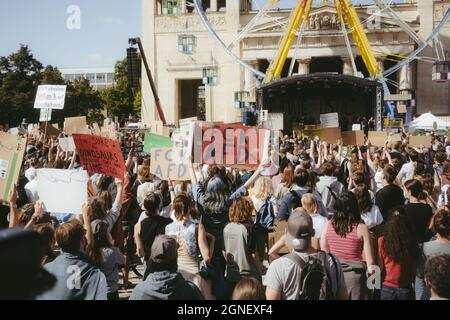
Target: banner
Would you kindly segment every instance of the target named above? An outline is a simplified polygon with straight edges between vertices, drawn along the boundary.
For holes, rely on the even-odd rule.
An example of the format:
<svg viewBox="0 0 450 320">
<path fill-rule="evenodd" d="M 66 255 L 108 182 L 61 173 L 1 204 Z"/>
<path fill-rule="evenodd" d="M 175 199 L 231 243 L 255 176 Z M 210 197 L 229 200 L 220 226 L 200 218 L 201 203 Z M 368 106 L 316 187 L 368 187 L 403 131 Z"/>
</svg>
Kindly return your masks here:
<svg viewBox="0 0 450 320">
<path fill-rule="evenodd" d="M 40 117 L 39 121 L 42 122 L 47 122 L 51 120 L 52 110 L 52 109 L 47 108 L 44 108 L 40 109 Z"/>
<path fill-rule="evenodd" d="M 339 126 L 339 122 L 338 113 L 329 113 L 325 114 L 320 114 L 321 129 L 322 128 L 338 128 Z"/>
<path fill-rule="evenodd" d="M 61 147 L 62 151 L 67 152 L 74 152 L 75 150 L 75 146 L 74 142 L 73 137 L 69 137 L 67 138 L 59 138 L 59 144 Z"/>
<path fill-rule="evenodd" d="M 87 187 L 89 178 L 87 172 L 83 170 L 42 169 L 37 169 L 37 189 L 39 197 L 39 200 L 43 201 L 46 211 L 52 213 L 75 214 L 81 214 L 82 204 L 88 200 L 88 192 Z"/>
<path fill-rule="evenodd" d="M 388 132 L 386 132 L 380 131 L 382 132 L 376 131 L 369 131 L 368 138 L 370 142 L 373 146 L 382 147 L 384 147 L 385 144 L 388 139 L 389 135 Z"/>
<path fill-rule="evenodd" d="M 253 167 L 257 167 L 262 161 L 268 157 L 270 134 L 270 130 L 247 126 L 218 123 L 211 126 L 200 122 L 193 124 L 193 128 L 190 133 L 189 142 L 192 147 L 193 160 L 195 163 L 224 165 L 228 166 Z"/>
<path fill-rule="evenodd" d="M 150 172 L 158 177 L 163 180 L 183 181 L 190 180 L 188 168 L 189 163 L 175 163 L 174 160 L 175 156 L 173 148 L 155 148 L 151 150 L 151 165 Z M 176 156 L 180 158 L 180 155 Z"/>
<path fill-rule="evenodd" d="M 80 116 L 82 117 L 75 117 L 65 118 L 64 123 L 64 133 L 68 135 L 71 135 L 76 133 L 83 134 L 88 134 L 90 133 L 87 127 L 86 117 L 84 116 Z"/>
<path fill-rule="evenodd" d="M 27 143 L 26 137 L 17 136 L 1 132 L 0 133 L 0 200 L 4 201 L 8 201 L 10 191 L 15 183 L 16 184 L 18 179 Z"/>
<path fill-rule="evenodd" d="M 164 136 L 158 135 L 151 133 L 147 133 L 145 137 L 144 143 L 144 147 L 143 151 L 147 153 L 150 153 L 151 149 L 156 148 L 171 148 L 172 146 L 172 142 L 171 138 Z"/>
<path fill-rule="evenodd" d="M 44 109 L 42 108 L 51 109 L 63 109 L 64 107 L 66 92 L 66 85 L 40 85 L 38 88 L 34 105 L 34 108 L 39 109 Z"/>
<path fill-rule="evenodd" d="M 347 132 L 342 132 L 342 134 L 343 144 L 347 146 L 360 146 L 364 144 L 365 143 L 364 136 L 364 132 L 362 131 L 345 131 Z"/>
<path fill-rule="evenodd" d="M 412 147 L 417 147 L 417 148 L 422 146 L 428 148 L 431 146 L 431 141 L 432 137 L 430 136 L 410 136 L 409 139 L 409 145 Z"/>
<path fill-rule="evenodd" d="M 73 137 L 78 155 L 82 166 L 87 170 L 89 174 L 99 173 L 118 178 L 123 179 L 125 171 L 125 164 L 120 145 L 117 141 L 93 135 L 74 134 Z"/>
<path fill-rule="evenodd" d="M 263 127 L 266 128 L 270 130 L 284 130 L 284 114 L 282 113 L 268 113 L 267 118 L 267 120 L 263 122 Z"/>
</svg>

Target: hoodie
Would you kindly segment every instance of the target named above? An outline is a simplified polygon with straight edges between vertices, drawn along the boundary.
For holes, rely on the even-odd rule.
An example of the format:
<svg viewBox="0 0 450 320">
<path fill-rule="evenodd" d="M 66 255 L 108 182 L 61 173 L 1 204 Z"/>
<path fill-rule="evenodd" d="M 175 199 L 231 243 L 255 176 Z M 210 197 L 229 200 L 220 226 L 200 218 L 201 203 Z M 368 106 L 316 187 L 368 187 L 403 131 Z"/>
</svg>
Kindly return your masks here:
<svg viewBox="0 0 450 320">
<path fill-rule="evenodd" d="M 345 191 L 345 187 L 338 181 L 336 177 L 328 176 L 321 176 L 316 184 L 317 191 L 320 193 L 323 202 L 325 206 L 329 212 L 334 212 L 334 207 L 335 200 L 329 188 L 333 191 L 335 196 L 338 197 Z"/>
<path fill-rule="evenodd" d="M 204 298 L 197 286 L 193 283 L 184 279 L 180 273 L 172 273 L 168 271 L 158 272 L 150 273 L 146 279 L 146 280 L 137 285 L 130 296 L 130 300 L 203 300 Z"/>
</svg>

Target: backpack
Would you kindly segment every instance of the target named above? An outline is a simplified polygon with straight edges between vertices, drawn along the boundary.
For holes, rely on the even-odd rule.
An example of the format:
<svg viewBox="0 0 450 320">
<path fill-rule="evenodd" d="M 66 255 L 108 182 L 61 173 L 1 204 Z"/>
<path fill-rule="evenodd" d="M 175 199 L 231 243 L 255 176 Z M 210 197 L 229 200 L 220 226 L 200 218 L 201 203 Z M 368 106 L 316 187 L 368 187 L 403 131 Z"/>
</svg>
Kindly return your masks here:
<svg viewBox="0 0 450 320">
<path fill-rule="evenodd" d="M 264 203 L 261 207 L 257 214 L 255 223 L 259 228 L 267 231 L 273 226 L 275 217 L 274 213 L 273 204 L 269 197 L 267 197 Z"/>
<path fill-rule="evenodd" d="M 323 251 L 319 251 L 316 255 L 309 255 L 306 261 L 294 252 L 284 256 L 300 266 L 301 270 L 301 275 L 300 277 L 301 289 L 297 300 L 333 300 L 335 297 L 332 291 L 331 280 L 327 273 L 325 265 L 326 265 L 327 254 Z M 333 260 L 336 271 L 336 279 L 338 279 L 337 274 L 337 263 L 333 255 L 329 255 Z"/>
<path fill-rule="evenodd" d="M 292 206 L 292 210 L 294 210 L 299 207 L 302 207 L 301 199 L 303 195 L 303 194 L 307 193 L 311 193 L 314 191 L 311 189 L 306 192 L 302 193 L 299 196 L 296 191 L 292 190 L 289 191 L 293 198 Z"/>
</svg>

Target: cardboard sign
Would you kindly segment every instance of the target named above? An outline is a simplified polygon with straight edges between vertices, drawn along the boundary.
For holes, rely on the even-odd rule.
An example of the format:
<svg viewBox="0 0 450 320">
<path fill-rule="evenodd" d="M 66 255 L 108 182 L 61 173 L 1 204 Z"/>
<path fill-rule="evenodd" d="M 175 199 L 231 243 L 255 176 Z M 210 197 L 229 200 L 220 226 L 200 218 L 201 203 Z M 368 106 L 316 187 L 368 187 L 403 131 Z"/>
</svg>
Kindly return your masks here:
<svg viewBox="0 0 450 320">
<path fill-rule="evenodd" d="M 323 128 L 335 128 L 339 127 L 339 122 L 338 113 L 328 113 L 326 114 L 320 114 L 320 120 L 322 129 Z"/>
<path fill-rule="evenodd" d="M 43 169 L 37 169 L 37 179 L 39 200 L 43 201 L 46 211 L 52 213 L 77 214 L 81 214 L 82 204 L 88 200 L 88 193 L 87 186 L 89 177 L 86 171 L 82 170 Z"/>
<path fill-rule="evenodd" d="M 69 137 L 67 138 L 59 138 L 59 144 L 64 152 L 74 152 L 75 150 L 75 146 L 74 142 L 73 137 Z"/>
<path fill-rule="evenodd" d="M 271 130 L 283 130 L 284 128 L 284 114 L 282 113 L 269 113 L 267 116 L 267 120 L 263 122 L 263 127 L 268 129 Z"/>
<path fill-rule="evenodd" d="M 262 161 L 268 157 L 270 134 L 270 130 L 247 126 L 218 123 L 211 126 L 198 122 L 193 125 L 193 129 L 190 131 L 189 142 L 192 146 L 192 158 L 195 163 L 224 165 L 226 166 L 257 167 Z"/>
<path fill-rule="evenodd" d="M 38 88 L 34 105 L 34 108 L 39 109 L 44 109 L 42 108 L 51 109 L 63 109 L 64 107 L 66 92 L 66 85 L 40 85 Z"/>
<path fill-rule="evenodd" d="M 342 136 L 343 144 L 349 146 L 359 146 L 364 144 L 364 132 L 362 131 L 345 131 L 347 132 L 342 132 Z"/>
<path fill-rule="evenodd" d="M 402 136 L 402 134 L 400 133 L 396 133 L 398 134 L 394 134 L 389 137 L 389 142 L 393 143 L 391 142 L 403 141 Z"/>
<path fill-rule="evenodd" d="M 86 117 L 84 116 L 80 116 L 82 117 L 77 117 L 65 118 L 64 125 L 64 130 L 65 134 L 70 135 L 77 133 L 82 134 L 88 134 L 90 133 L 87 127 Z"/>
<path fill-rule="evenodd" d="M 158 135 L 151 133 L 147 133 L 145 137 L 144 143 L 144 147 L 143 151 L 149 153 L 150 153 L 151 149 L 156 148 L 171 148 L 172 146 L 172 142 L 171 138 L 164 136 Z"/>
<path fill-rule="evenodd" d="M 27 143 L 26 137 L 17 136 L 2 132 L 0 132 L 0 201 L 7 201 L 9 197 L 9 193 L 15 183 L 16 184 L 18 179 Z"/>
<path fill-rule="evenodd" d="M 419 147 L 423 146 L 428 148 L 429 147 L 431 146 L 431 136 L 410 136 L 409 139 L 409 145 L 412 147 Z"/>
<path fill-rule="evenodd" d="M 47 122 L 51 120 L 52 110 L 53 109 L 43 108 L 41 109 L 40 110 L 40 116 L 39 121 L 42 122 Z"/>
<path fill-rule="evenodd" d="M 155 148 L 151 150 L 151 165 L 150 172 L 157 176 L 163 180 L 167 180 L 170 179 L 176 181 L 181 181 L 190 180 L 190 177 L 188 169 L 188 163 L 175 163 L 174 158 L 179 156 L 175 156 L 173 148 Z"/>
<path fill-rule="evenodd" d="M 405 104 L 400 104 L 400 102 L 397 106 L 397 111 L 400 115 L 401 114 L 407 113 L 407 109 Z"/>
<path fill-rule="evenodd" d="M 61 134 L 60 130 L 56 129 L 54 126 L 47 123 L 42 123 L 40 127 L 40 130 L 44 133 L 46 137 L 57 137 Z"/>
<path fill-rule="evenodd" d="M 120 145 L 117 141 L 93 135 L 74 134 L 73 137 L 77 152 L 80 158 L 81 165 L 87 170 L 89 174 L 99 173 L 118 178 L 123 179 L 125 171 L 125 164 Z"/>
<path fill-rule="evenodd" d="M 339 140 L 342 142 L 341 129 L 339 128 L 321 128 L 320 131 L 319 136 L 321 141 L 324 141 L 330 144 L 338 144 Z"/>
<path fill-rule="evenodd" d="M 388 132 L 386 132 L 380 131 L 382 132 L 376 131 L 369 131 L 368 138 L 370 142 L 373 146 L 382 147 L 383 147 L 388 139 L 389 135 Z"/>
</svg>

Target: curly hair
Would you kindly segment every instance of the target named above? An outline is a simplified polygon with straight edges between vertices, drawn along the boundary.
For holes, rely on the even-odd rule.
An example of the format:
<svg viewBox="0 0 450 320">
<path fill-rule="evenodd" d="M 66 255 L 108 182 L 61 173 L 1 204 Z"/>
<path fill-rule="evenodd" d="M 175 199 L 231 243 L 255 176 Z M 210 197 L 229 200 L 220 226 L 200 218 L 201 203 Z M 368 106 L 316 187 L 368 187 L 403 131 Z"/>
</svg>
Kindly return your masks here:
<svg viewBox="0 0 450 320">
<path fill-rule="evenodd" d="M 438 234 L 442 237 L 445 238 L 449 238 L 450 234 L 450 210 L 448 209 L 442 208 L 444 209 L 439 209 L 435 214 L 433 218 L 433 231 Z"/>
<path fill-rule="evenodd" d="M 239 223 L 249 222 L 250 219 L 254 210 L 253 202 L 247 197 L 238 197 L 232 204 L 229 209 L 229 218 L 230 222 Z"/>
<path fill-rule="evenodd" d="M 396 262 L 402 262 L 405 258 L 412 257 L 417 257 L 418 251 L 418 243 L 412 227 L 407 218 L 405 209 L 402 207 L 396 207 L 389 216 L 388 220 L 387 220 L 383 234 L 382 249 L 385 255 Z"/>
<path fill-rule="evenodd" d="M 332 216 L 331 223 L 337 235 L 341 236 L 343 239 L 348 234 L 352 232 L 354 227 L 363 222 L 362 221 L 361 216 L 357 200 L 353 192 L 345 191 L 341 195 L 335 202 L 334 206 L 335 212 Z"/>
</svg>

